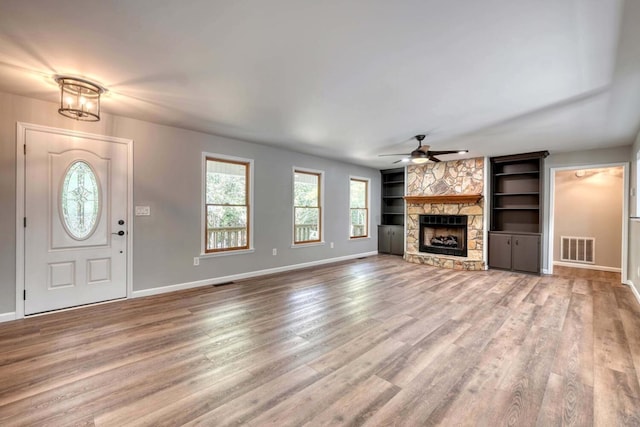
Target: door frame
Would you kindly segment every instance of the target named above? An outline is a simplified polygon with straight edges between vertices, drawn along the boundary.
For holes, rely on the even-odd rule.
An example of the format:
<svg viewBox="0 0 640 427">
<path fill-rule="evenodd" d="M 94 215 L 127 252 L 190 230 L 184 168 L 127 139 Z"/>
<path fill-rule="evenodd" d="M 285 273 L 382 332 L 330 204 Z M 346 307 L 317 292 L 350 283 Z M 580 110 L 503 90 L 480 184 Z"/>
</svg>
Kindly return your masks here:
<svg viewBox="0 0 640 427">
<path fill-rule="evenodd" d="M 547 267 L 545 273 L 549 274 L 553 274 L 554 238 L 555 229 L 554 225 L 555 219 L 554 211 L 555 203 L 555 177 L 557 171 L 569 170 L 590 169 L 614 167 L 623 167 L 623 183 L 622 228 L 621 267 L 621 283 L 627 283 L 628 253 L 628 228 L 629 206 L 629 162 L 613 162 L 611 163 L 574 165 L 568 166 L 551 167 L 549 170 L 549 222 L 548 226 Z"/>
<path fill-rule="evenodd" d="M 26 159 L 24 146 L 26 141 L 28 131 L 38 132 L 89 139 L 108 143 L 123 144 L 127 147 L 127 232 L 127 251 L 126 298 L 132 298 L 133 258 L 132 250 L 133 245 L 133 140 L 129 139 L 89 133 L 22 122 L 17 122 L 16 147 L 16 294 L 15 319 L 25 318 L 25 311 L 23 295 L 25 288 L 25 263 L 26 259 L 25 248 L 25 229 L 23 224 L 25 213 L 26 170 L 25 165 Z"/>
</svg>

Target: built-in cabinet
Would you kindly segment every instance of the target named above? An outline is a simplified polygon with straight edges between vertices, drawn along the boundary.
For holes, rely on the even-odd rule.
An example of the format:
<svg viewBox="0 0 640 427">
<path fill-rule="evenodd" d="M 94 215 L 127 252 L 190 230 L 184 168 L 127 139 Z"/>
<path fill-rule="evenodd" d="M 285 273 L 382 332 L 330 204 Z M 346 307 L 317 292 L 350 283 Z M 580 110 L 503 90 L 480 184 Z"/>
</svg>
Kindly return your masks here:
<svg viewBox="0 0 640 427">
<path fill-rule="evenodd" d="M 405 207 L 404 195 L 405 191 L 405 172 L 404 168 L 381 170 L 381 223 L 378 229 L 378 251 L 382 253 L 389 253 L 399 255 L 404 255 L 404 229 Z"/>
<path fill-rule="evenodd" d="M 496 268 L 535 273 L 539 273 L 540 267 L 540 242 L 541 236 L 538 234 L 512 234 L 501 232 L 489 232 L 489 267 Z"/>
<path fill-rule="evenodd" d="M 541 250 L 540 243 L 542 235 L 543 165 L 548 151 L 537 152 L 490 158 L 491 194 L 489 244 L 489 267 L 534 273 L 540 274 L 541 268 Z"/>
<path fill-rule="evenodd" d="M 404 227 L 396 225 L 378 225 L 378 250 L 380 253 L 384 253 L 396 255 L 404 255 Z"/>
</svg>

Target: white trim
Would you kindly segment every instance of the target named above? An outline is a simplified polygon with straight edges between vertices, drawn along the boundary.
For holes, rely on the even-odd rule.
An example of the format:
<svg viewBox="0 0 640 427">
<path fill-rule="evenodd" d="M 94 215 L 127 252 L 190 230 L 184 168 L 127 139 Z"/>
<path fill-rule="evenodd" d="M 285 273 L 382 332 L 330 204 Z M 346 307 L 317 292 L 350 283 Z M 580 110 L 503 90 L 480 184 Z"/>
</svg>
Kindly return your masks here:
<svg viewBox="0 0 640 427">
<path fill-rule="evenodd" d="M 624 283 L 630 287 L 638 303 L 639 305 L 640 303 L 640 293 L 637 289 L 634 284 L 631 280 L 627 280 L 626 282 L 622 282 Z"/>
<path fill-rule="evenodd" d="M 0 323 L 16 320 L 16 313 L 14 312 L 9 312 L 5 313 L 0 313 Z"/>
<path fill-rule="evenodd" d="M 25 156 L 23 147 L 26 142 L 26 132 L 30 130 L 40 132 L 121 144 L 125 144 L 127 148 L 127 205 L 127 272 L 126 276 L 127 286 L 127 297 L 132 297 L 133 263 L 133 140 L 117 137 L 89 133 L 22 122 L 17 122 L 16 129 L 16 286 L 15 319 L 24 318 L 24 301 L 22 297 L 25 287 L 25 255 L 23 219 L 25 215 Z"/>
<path fill-rule="evenodd" d="M 325 172 L 321 170 L 292 166 L 292 173 L 291 177 L 292 181 L 291 217 L 291 248 L 318 245 L 322 245 L 326 242 L 324 238 L 325 232 L 325 224 L 324 220 L 325 214 Z M 320 201 L 319 199 L 320 207 L 320 231 L 319 242 L 301 242 L 295 243 L 295 176 L 296 170 L 302 173 L 315 174 L 320 174 Z"/>
<path fill-rule="evenodd" d="M 201 238 L 200 253 L 198 257 L 202 258 L 226 255 L 236 255 L 255 251 L 254 242 L 254 159 L 245 158 L 233 156 L 210 152 L 202 152 L 201 171 L 201 221 L 200 232 Z M 206 240 L 205 235 L 202 231 L 206 229 L 206 169 L 207 157 L 235 162 L 248 163 L 249 165 L 249 220 L 249 233 L 248 237 L 249 247 L 246 249 L 224 251 L 219 253 L 215 252 L 209 253 L 206 252 Z"/>
<path fill-rule="evenodd" d="M 348 229 L 347 236 L 349 241 L 353 241 L 362 240 L 370 237 L 372 232 L 371 223 L 371 179 L 366 177 L 357 176 L 349 175 L 349 183 L 348 210 Z M 355 180 L 364 181 L 367 183 L 367 207 L 366 205 L 367 213 L 367 236 L 365 237 L 357 236 L 353 237 L 350 235 L 351 231 L 351 214 L 350 209 L 351 197 L 350 188 L 351 180 Z"/>
<path fill-rule="evenodd" d="M 576 263 L 560 261 L 554 261 L 553 266 L 560 266 L 574 268 L 584 269 L 595 270 L 620 273 L 621 269 L 616 267 L 612 267 L 604 266 L 589 264 Z"/>
<path fill-rule="evenodd" d="M 203 259 L 220 257 L 224 256 L 237 255 L 255 253 L 255 248 L 250 249 L 232 250 L 216 252 L 208 253 L 201 253 L 197 258 Z"/>
<path fill-rule="evenodd" d="M 547 189 L 549 196 L 548 212 L 547 253 L 547 262 L 546 269 L 543 267 L 544 274 L 553 274 L 553 265 L 557 262 L 553 260 L 554 232 L 555 177 L 557 171 L 565 170 L 588 169 L 614 167 L 622 166 L 623 170 L 623 195 L 622 218 L 622 236 L 621 259 L 621 278 L 623 283 L 627 281 L 628 251 L 628 227 L 629 207 L 629 162 L 614 162 L 614 163 L 561 166 L 549 168 L 549 185 Z"/>
<path fill-rule="evenodd" d="M 378 255 L 376 251 L 362 253 L 332 258 L 285 266 L 266 269 L 226 276 L 207 279 L 184 283 L 135 291 L 133 297 L 137 298 L 142 297 L 161 294 L 175 291 L 188 289 L 205 286 L 209 286 L 221 283 L 277 273 L 289 271 L 338 262 L 364 257 L 373 256 Z"/>
<path fill-rule="evenodd" d="M 636 158 L 635 169 L 636 179 L 635 186 L 632 191 L 635 197 L 636 197 L 635 216 L 640 216 L 640 196 L 637 194 L 640 189 L 640 150 L 638 150 L 636 154 Z"/>
<path fill-rule="evenodd" d="M 327 243 L 324 241 L 320 241 L 322 242 L 307 242 L 309 243 L 303 242 L 299 243 L 290 245 L 290 248 L 295 249 L 317 246 L 323 246 Z"/>
</svg>

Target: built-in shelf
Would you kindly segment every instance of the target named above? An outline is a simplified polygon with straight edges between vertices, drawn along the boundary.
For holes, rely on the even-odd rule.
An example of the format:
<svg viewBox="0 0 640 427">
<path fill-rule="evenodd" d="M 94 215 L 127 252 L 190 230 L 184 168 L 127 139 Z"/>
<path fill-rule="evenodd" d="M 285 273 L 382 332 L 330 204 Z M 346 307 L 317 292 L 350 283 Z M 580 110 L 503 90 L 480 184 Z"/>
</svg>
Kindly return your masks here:
<svg viewBox="0 0 640 427">
<path fill-rule="evenodd" d="M 542 175 L 544 160 L 549 152 L 540 152 L 494 157 L 490 159 L 491 163 L 490 175 L 491 183 L 490 226 L 488 244 L 488 262 L 490 268 L 498 268 L 539 274 L 541 270 L 540 260 L 541 256 L 540 243 L 542 239 Z"/>
<path fill-rule="evenodd" d="M 493 175 L 496 176 L 507 176 L 526 175 L 531 175 L 538 174 L 541 172 L 537 170 L 535 171 L 527 171 L 509 172 L 497 173 Z"/>
<path fill-rule="evenodd" d="M 382 170 L 381 173 L 381 213 L 381 225 L 404 226 L 404 221 L 405 203 L 403 199 L 405 191 L 404 178 L 405 180 L 405 172 L 404 168 L 395 168 L 397 169 Z"/>
<path fill-rule="evenodd" d="M 420 204 L 431 203 L 454 204 L 462 204 L 477 203 L 484 197 L 480 194 L 456 194 L 454 195 L 445 195 L 423 196 L 405 196 L 404 198 L 407 203 Z"/>
<path fill-rule="evenodd" d="M 513 210 L 539 210 L 539 206 L 511 206 L 509 207 L 495 207 L 494 210 L 506 211 Z"/>
</svg>

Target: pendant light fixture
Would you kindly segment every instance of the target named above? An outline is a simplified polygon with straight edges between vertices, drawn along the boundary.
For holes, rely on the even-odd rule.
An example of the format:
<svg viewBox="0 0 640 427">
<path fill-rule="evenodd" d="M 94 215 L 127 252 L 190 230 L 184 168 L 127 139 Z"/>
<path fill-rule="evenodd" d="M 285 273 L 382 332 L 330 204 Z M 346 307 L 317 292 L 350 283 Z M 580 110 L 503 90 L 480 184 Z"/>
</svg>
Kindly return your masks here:
<svg viewBox="0 0 640 427">
<path fill-rule="evenodd" d="M 100 96 L 107 90 L 97 84 L 81 78 L 66 76 L 56 76 L 55 79 L 59 85 L 61 93 L 60 98 L 60 107 L 57 111 L 62 115 L 80 121 L 100 121 Z"/>
</svg>

